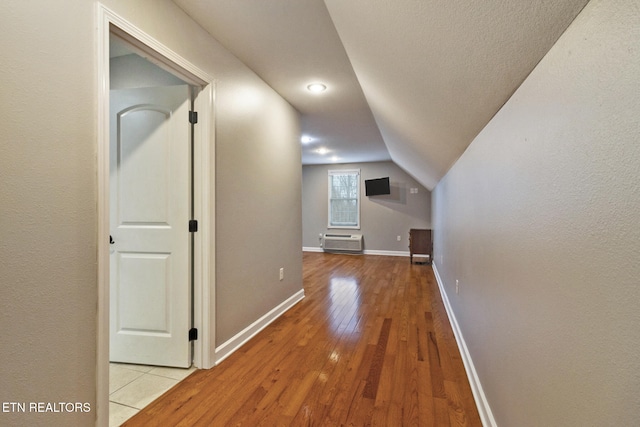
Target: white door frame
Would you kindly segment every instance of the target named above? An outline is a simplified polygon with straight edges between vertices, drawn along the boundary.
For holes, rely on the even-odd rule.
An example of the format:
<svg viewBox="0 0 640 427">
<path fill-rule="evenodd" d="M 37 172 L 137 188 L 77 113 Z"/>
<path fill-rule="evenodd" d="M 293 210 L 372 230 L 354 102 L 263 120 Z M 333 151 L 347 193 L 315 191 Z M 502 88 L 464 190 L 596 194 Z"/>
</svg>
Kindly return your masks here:
<svg viewBox="0 0 640 427">
<path fill-rule="evenodd" d="M 194 343 L 194 366 L 203 369 L 208 369 L 216 365 L 211 347 L 215 341 L 215 326 L 214 322 L 215 296 L 215 241 L 214 237 L 215 223 L 215 181 L 214 100 L 215 86 L 213 77 L 166 47 L 134 25 L 99 3 L 97 7 L 97 114 L 97 192 L 98 202 L 97 247 L 98 281 L 96 399 L 98 426 L 108 426 L 109 386 L 109 181 L 109 34 L 113 33 L 127 41 L 152 62 L 200 89 L 195 98 L 195 108 L 198 113 L 198 123 L 195 127 L 194 163 L 194 179 L 195 217 L 199 222 L 198 232 L 194 234 L 194 325 L 198 330 L 198 339 Z"/>
</svg>

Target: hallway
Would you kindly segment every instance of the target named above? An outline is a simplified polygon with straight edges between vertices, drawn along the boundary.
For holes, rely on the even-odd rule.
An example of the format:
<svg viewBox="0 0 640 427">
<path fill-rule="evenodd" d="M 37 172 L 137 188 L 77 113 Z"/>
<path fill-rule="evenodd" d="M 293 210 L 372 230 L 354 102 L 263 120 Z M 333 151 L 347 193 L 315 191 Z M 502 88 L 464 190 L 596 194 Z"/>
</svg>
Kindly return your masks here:
<svg viewBox="0 0 640 427">
<path fill-rule="evenodd" d="M 313 253 L 304 253 L 304 278 L 305 298 L 218 366 L 208 371 L 197 371 L 125 423 L 126 426 L 189 426 L 326 425 L 481 426 L 480 420 L 464 369 L 431 267 L 424 265 L 411 265 L 405 257 L 360 256 Z"/>
</svg>

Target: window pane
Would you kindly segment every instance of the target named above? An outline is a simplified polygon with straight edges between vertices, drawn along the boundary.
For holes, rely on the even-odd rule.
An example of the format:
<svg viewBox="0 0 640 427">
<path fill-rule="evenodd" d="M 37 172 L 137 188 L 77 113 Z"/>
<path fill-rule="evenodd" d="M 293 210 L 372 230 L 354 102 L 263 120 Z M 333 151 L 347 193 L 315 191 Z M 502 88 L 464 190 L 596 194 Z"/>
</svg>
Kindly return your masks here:
<svg viewBox="0 0 640 427">
<path fill-rule="evenodd" d="M 359 227 L 359 214 L 358 210 L 359 196 L 359 172 L 351 172 L 339 173 L 334 171 L 329 174 L 330 191 L 329 198 L 330 207 L 329 212 L 329 224 L 334 226 Z"/>
<path fill-rule="evenodd" d="M 357 200 L 349 199 L 337 199 L 332 201 L 331 207 L 332 217 L 332 225 L 357 225 Z"/>
</svg>

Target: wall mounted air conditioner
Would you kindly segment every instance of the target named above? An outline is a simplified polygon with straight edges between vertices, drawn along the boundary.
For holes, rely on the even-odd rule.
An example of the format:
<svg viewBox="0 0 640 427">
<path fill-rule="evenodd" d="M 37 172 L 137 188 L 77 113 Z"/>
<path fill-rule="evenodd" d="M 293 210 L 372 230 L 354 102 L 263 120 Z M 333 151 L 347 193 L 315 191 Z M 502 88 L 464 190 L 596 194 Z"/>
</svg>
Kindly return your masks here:
<svg viewBox="0 0 640 427">
<path fill-rule="evenodd" d="M 341 234 L 324 234 L 323 245 L 324 250 L 331 251 L 363 251 L 363 236 L 360 234 L 345 235 Z"/>
</svg>

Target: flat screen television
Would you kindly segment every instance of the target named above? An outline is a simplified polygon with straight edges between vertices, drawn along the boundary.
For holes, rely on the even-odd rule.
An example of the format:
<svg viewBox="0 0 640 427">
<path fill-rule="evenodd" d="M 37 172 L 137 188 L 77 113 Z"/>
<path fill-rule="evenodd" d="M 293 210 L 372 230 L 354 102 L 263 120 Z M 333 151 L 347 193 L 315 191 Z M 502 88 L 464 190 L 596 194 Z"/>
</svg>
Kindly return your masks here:
<svg viewBox="0 0 640 427">
<path fill-rule="evenodd" d="M 390 194 L 390 184 L 389 177 L 382 178 L 365 180 L 365 188 L 366 196 L 386 195 Z"/>
</svg>

